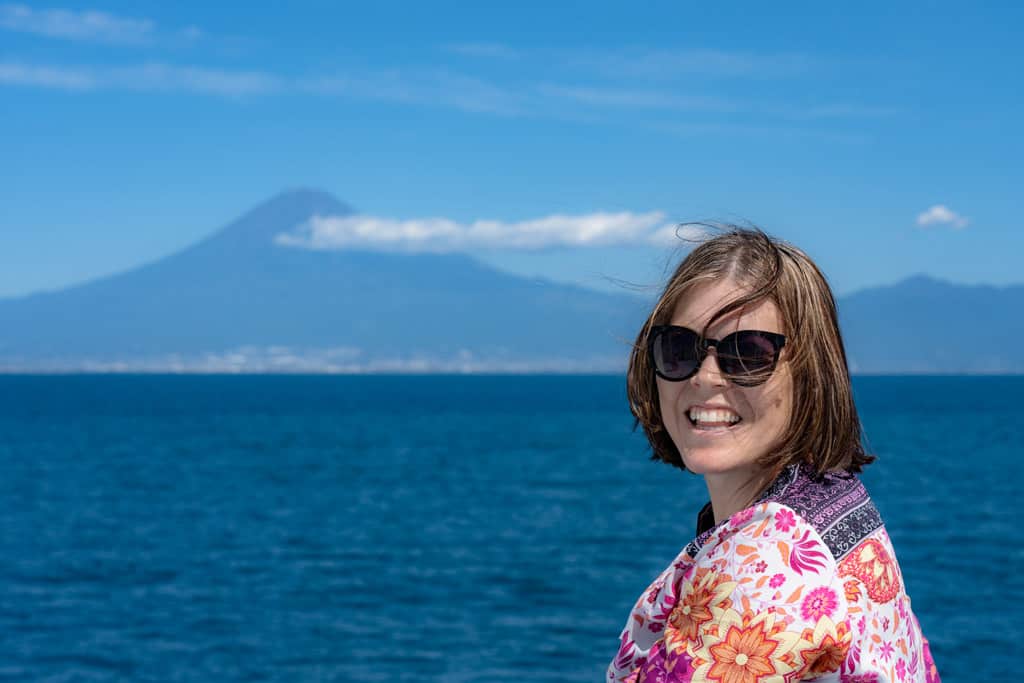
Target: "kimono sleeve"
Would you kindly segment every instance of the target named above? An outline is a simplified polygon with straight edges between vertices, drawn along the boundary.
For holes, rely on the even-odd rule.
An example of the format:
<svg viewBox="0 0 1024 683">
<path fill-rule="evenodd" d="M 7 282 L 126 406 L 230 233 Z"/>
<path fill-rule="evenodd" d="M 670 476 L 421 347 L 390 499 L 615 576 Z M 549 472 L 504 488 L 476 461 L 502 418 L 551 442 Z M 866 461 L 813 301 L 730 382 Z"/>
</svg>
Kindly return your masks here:
<svg viewBox="0 0 1024 683">
<path fill-rule="evenodd" d="M 708 545 L 688 575 L 683 577 L 673 614 L 666 620 L 664 647 L 672 662 L 674 680 L 741 682 L 754 681 L 836 680 L 851 643 L 844 590 L 833 556 L 815 529 L 791 509 L 770 501 L 735 514 Z"/>
</svg>

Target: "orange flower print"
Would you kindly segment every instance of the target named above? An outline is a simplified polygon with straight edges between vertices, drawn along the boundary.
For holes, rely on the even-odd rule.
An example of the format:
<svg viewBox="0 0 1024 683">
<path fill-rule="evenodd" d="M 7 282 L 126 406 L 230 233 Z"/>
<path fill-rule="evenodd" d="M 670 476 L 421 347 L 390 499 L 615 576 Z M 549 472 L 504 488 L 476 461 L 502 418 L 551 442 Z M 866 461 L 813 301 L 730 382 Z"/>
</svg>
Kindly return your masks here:
<svg viewBox="0 0 1024 683">
<path fill-rule="evenodd" d="M 845 596 L 848 602 L 855 603 L 859 601 L 861 596 L 861 592 L 857 580 L 851 579 L 844 582 L 844 590 Z"/>
<path fill-rule="evenodd" d="M 866 586 L 868 594 L 872 601 L 883 604 L 895 598 L 900 590 L 900 583 L 895 562 L 881 543 L 873 539 L 867 539 L 855 548 L 839 565 L 838 572 L 840 576 L 852 576 L 858 579 Z"/>
<path fill-rule="evenodd" d="M 737 584 L 727 575 L 721 575 L 707 569 L 700 569 L 696 574 L 692 583 L 684 579 L 680 587 L 678 601 L 668 618 L 666 626 L 666 638 L 670 645 L 675 646 L 684 641 L 696 639 L 702 625 L 712 620 L 714 609 L 725 609 L 731 606 L 730 594 Z"/>
<path fill-rule="evenodd" d="M 756 683 L 765 676 L 776 673 L 771 657 L 779 646 L 778 642 L 770 638 L 765 629 L 765 621 L 759 621 L 747 627 L 734 625 L 729 627 L 723 641 L 710 647 L 709 651 L 713 658 L 713 663 L 706 678 L 724 683 Z"/>
<path fill-rule="evenodd" d="M 800 652 L 808 673 L 819 674 L 838 671 L 846 659 L 852 641 L 848 629 L 844 623 L 839 622 L 836 633 L 820 633 L 821 629 L 816 629 L 818 632 L 817 645 Z"/>
</svg>

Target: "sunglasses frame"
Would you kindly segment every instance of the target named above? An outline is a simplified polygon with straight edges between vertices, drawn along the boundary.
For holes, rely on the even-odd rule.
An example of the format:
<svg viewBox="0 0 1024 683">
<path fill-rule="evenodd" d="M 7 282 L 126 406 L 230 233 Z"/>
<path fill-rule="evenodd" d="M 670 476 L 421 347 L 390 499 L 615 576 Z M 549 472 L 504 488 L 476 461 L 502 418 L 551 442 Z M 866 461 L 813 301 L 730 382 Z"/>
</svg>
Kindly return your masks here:
<svg viewBox="0 0 1024 683">
<path fill-rule="evenodd" d="M 651 363 L 657 376 L 667 381 L 673 382 L 684 381 L 694 376 L 700 369 L 709 352 L 711 346 L 717 347 L 724 343 L 736 341 L 732 338 L 745 333 L 756 333 L 769 341 L 772 345 L 774 351 L 771 364 L 764 371 L 764 378 L 754 382 L 746 381 L 737 382 L 735 378 L 743 376 L 729 374 L 722 371 L 722 375 L 732 382 L 744 387 L 757 386 L 766 382 L 774 371 L 777 365 L 781 351 L 786 342 L 786 337 L 779 333 L 770 332 L 759 330 L 738 330 L 727 335 L 721 339 L 705 338 L 695 331 L 687 327 L 676 325 L 656 325 L 651 328 L 648 337 L 648 351 Z M 655 359 L 654 348 L 656 340 L 664 333 L 674 329 L 683 330 L 692 334 L 697 338 L 698 358 L 693 370 L 684 377 L 669 377 L 663 374 L 658 368 Z"/>
</svg>

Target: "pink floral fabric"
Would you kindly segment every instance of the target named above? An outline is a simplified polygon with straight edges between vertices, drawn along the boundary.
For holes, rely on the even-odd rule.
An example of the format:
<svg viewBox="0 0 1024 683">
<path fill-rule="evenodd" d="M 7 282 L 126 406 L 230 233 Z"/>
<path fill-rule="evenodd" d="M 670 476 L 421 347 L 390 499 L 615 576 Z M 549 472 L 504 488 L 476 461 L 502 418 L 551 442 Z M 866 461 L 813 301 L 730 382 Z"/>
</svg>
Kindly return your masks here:
<svg viewBox="0 0 1024 683">
<path fill-rule="evenodd" d="M 620 636 L 620 649 L 607 669 L 607 680 L 617 683 L 659 683 L 701 681 L 729 683 L 759 683 L 806 680 L 848 683 L 938 683 L 939 675 L 907 595 L 889 537 L 859 480 L 846 474 L 815 478 L 801 467 L 792 466 L 758 503 L 699 535 L 652 583 L 637 601 Z"/>
</svg>

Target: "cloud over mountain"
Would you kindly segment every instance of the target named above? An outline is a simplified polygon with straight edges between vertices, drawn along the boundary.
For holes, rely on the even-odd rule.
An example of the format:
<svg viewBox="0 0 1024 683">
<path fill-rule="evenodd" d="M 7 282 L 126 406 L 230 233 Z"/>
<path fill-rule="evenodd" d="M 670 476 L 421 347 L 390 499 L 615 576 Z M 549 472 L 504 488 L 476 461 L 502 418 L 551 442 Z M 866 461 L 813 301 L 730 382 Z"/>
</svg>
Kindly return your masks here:
<svg viewBox="0 0 1024 683">
<path fill-rule="evenodd" d="M 316 216 L 291 231 L 276 235 L 276 244 L 315 250 L 325 250 L 355 248 L 423 252 L 449 252 L 480 248 L 526 250 L 558 246 L 581 247 L 646 244 L 664 245 L 673 244 L 679 237 L 698 238 L 703 234 L 697 227 L 666 224 L 664 212 L 655 211 L 646 213 L 620 212 L 601 212 L 578 215 L 554 214 L 535 219 L 513 222 L 484 220 L 462 223 L 444 218 L 431 218 L 402 220 L 363 215 L 335 216 Z"/>
</svg>

